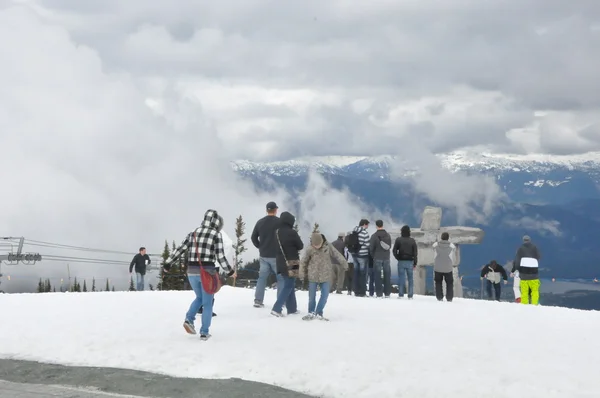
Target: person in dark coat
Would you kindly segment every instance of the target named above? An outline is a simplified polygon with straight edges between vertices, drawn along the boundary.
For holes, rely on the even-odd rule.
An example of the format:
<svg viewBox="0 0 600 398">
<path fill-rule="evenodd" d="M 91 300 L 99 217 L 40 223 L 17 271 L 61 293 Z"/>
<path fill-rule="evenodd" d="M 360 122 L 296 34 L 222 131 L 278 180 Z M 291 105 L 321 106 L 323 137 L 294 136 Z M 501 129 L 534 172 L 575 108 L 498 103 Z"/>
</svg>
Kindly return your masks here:
<svg viewBox="0 0 600 398">
<path fill-rule="evenodd" d="M 484 266 L 481 272 L 481 280 L 487 279 L 486 285 L 486 289 L 488 297 L 491 301 L 492 297 L 492 286 L 494 287 L 495 299 L 496 301 L 500 301 L 501 293 L 501 282 L 503 278 L 504 284 L 508 284 L 508 276 L 506 270 L 501 266 L 493 259 L 488 265 Z"/>
<path fill-rule="evenodd" d="M 134 256 L 130 264 L 129 271 L 131 275 L 135 267 L 136 279 L 136 291 L 143 291 L 145 286 L 145 282 L 144 280 L 146 272 L 147 266 L 151 264 L 150 257 L 147 255 L 145 247 L 140 247 L 139 253 Z"/>
<path fill-rule="evenodd" d="M 283 212 L 280 216 L 281 223 L 279 228 L 275 232 L 275 237 L 279 248 L 276 258 L 277 273 L 283 278 L 282 288 L 277 290 L 277 300 L 272 308 L 271 315 L 279 317 L 283 316 L 283 305 L 285 304 L 288 314 L 294 314 L 298 313 L 295 291 L 296 280 L 299 276 L 300 260 L 299 252 L 305 247 L 300 237 L 293 227 L 295 223 L 295 218 L 290 212 Z"/>
</svg>

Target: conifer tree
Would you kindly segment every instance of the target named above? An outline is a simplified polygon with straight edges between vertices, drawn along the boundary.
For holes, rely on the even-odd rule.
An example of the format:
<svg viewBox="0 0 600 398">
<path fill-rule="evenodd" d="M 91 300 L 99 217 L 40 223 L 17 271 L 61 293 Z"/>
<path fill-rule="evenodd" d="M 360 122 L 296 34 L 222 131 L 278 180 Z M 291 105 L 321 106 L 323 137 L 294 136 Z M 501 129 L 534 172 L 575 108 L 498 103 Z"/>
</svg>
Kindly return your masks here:
<svg viewBox="0 0 600 398">
<path fill-rule="evenodd" d="M 129 291 L 135 291 L 135 287 L 134 284 L 133 279 L 131 276 L 130 278 Z"/>
<path fill-rule="evenodd" d="M 46 280 L 44 284 L 44 292 L 51 292 L 52 290 L 50 279 L 46 279 Z"/>
<path fill-rule="evenodd" d="M 106 292 L 110 291 L 109 280 L 107 277 L 106 281 L 105 290 Z"/>
<path fill-rule="evenodd" d="M 114 292 L 115 291 L 114 284 L 112 287 L 112 292 Z"/>
<path fill-rule="evenodd" d="M 87 292 L 87 289 L 86 280 L 84 280 L 83 287 L 83 292 Z"/>
<path fill-rule="evenodd" d="M 243 219 L 241 214 L 236 220 L 236 225 L 235 229 L 236 241 L 233 245 L 235 255 L 234 262 L 234 269 L 237 271 L 242 264 L 242 259 L 241 255 L 248 249 L 244 246 L 247 239 L 243 238 L 245 231 L 245 226 L 246 224 Z M 236 286 L 236 277 L 233 280 L 233 286 Z"/>
<path fill-rule="evenodd" d="M 164 271 L 164 267 L 168 258 L 170 257 L 170 252 L 171 254 L 167 240 L 165 240 L 165 244 L 164 247 L 163 252 L 161 255 L 162 261 L 160 265 L 161 265 L 160 273 L 159 274 L 159 281 L 157 285 L 157 290 L 167 290 L 165 284 L 165 279 L 169 279 L 164 277 L 167 275 Z"/>
<path fill-rule="evenodd" d="M 41 293 L 44 292 L 44 285 L 41 278 L 40 278 L 38 283 L 37 292 L 37 293 Z"/>
<path fill-rule="evenodd" d="M 74 282 L 71 289 L 71 292 L 76 292 L 78 291 L 77 286 L 78 284 L 76 276 L 74 279 Z"/>
<path fill-rule="evenodd" d="M 315 222 L 314 225 L 312 233 L 313 231 L 313 233 L 317 233 L 320 232 L 319 229 L 319 224 Z"/>
<path fill-rule="evenodd" d="M 90 291 L 95 292 L 96 292 L 96 289 L 95 278 L 93 278 L 92 283 L 92 290 Z"/>
<path fill-rule="evenodd" d="M 153 291 L 155 290 L 153 285 L 149 283 L 149 288 L 152 292 Z"/>
<path fill-rule="evenodd" d="M 53 292 L 56 293 L 56 288 L 54 285 L 53 290 Z"/>
</svg>

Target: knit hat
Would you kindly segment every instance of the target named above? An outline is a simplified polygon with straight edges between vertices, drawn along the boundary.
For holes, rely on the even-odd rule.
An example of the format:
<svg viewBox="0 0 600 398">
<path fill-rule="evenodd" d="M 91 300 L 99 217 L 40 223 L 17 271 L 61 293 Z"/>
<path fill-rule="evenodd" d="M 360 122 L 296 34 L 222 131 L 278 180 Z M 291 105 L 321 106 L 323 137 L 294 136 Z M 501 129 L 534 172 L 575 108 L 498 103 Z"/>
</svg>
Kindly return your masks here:
<svg viewBox="0 0 600 398">
<path fill-rule="evenodd" d="M 323 243 L 323 237 L 321 233 L 317 232 L 311 234 L 311 244 L 316 247 L 321 247 Z"/>
</svg>

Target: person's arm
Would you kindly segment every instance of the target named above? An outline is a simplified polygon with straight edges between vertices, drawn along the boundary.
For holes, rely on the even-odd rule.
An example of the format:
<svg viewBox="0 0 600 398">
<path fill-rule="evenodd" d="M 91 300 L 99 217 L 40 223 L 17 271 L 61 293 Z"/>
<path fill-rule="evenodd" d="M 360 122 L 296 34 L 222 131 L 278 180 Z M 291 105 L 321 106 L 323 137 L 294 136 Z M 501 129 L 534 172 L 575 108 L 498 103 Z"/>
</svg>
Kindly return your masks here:
<svg viewBox="0 0 600 398">
<path fill-rule="evenodd" d="M 535 246 L 535 257 L 537 261 L 538 259 L 538 262 L 541 258 L 541 254 L 537 246 Z"/>
<path fill-rule="evenodd" d="M 305 281 L 308 277 L 308 265 L 310 261 L 312 253 L 312 247 L 309 247 L 305 252 L 300 261 L 300 274 Z"/>
<path fill-rule="evenodd" d="M 482 269 L 480 277 L 483 278 L 487 275 L 489 271 L 489 268 L 486 264 Z"/>
<path fill-rule="evenodd" d="M 418 246 L 415 240 L 413 238 L 412 242 L 413 246 L 413 253 L 414 263 L 413 265 L 415 268 L 418 263 Z"/>
<path fill-rule="evenodd" d="M 259 237 L 259 222 L 256 223 L 252 233 L 251 236 L 251 240 L 254 246 L 258 249 L 260 244 Z"/>
<path fill-rule="evenodd" d="M 147 255 L 146 253 L 145 258 L 148 262 L 148 266 L 149 265 L 151 264 L 151 260 L 148 254 Z"/>
<path fill-rule="evenodd" d="M 170 257 L 165 261 L 165 265 L 164 268 L 169 269 L 170 267 L 172 262 L 177 259 L 180 258 L 183 253 L 190 248 L 192 240 L 192 237 L 193 233 L 189 233 L 177 249 L 171 253 Z"/>
<path fill-rule="evenodd" d="M 518 271 L 520 269 L 520 265 L 522 256 L 522 251 L 520 247 L 517 251 L 514 262 L 512 272 Z"/>
<path fill-rule="evenodd" d="M 135 255 L 132 260 L 130 264 L 129 271 L 129 273 L 131 273 L 133 272 L 133 268 L 136 262 L 137 258 L 139 255 L 139 253 Z"/>
<path fill-rule="evenodd" d="M 376 247 L 377 237 L 376 235 L 372 235 L 370 238 L 369 245 L 369 253 L 372 258 L 375 254 Z"/>
<path fill-rule="evenodd" d="M 304 248 L 304 245 L 302 240 L 299 235 L 296 231 L 294 231 L 295 237 L 295 245 L 297 250 L 300 251 Z"/>
<path fill-rule="evenodd" d="M 508 276 L 506 270 L 500 265 L 498 265 L 499 268 L 504 280 L 506 281 L 508 280 Z"/>
<path fill-rule="evenodd" d="M 450 245 L 451 249 L 450 257 L 452 261 L 453 266 L 457 264 L 457 247 L 455 244 L 451 243 Z"/>
<path fill-rule="evenodd" d="M 340 265 L 346 265 L 347 268 L 347 262 L 343 255 L 330 243 L 328 244 L 329 248 L 329 249 L 333 254 L 336 259 Z"/>
<path fill-rule="evenodd" d="M 437 250 L 438 244 L 437 242 L 434 242 L 432 246 L 432 248 L 434 251 L 434 256 L 433 260 L 434 258 L 434 262 L 437 257 L 437 253 L 438 255 L 436 248 Z"/>
<path fill-rule="evenodd" d="M 395 259 L 399 261 L 399 253 L 398 253 L 400 245 L 399 242 L 398 238 L 397 238 L 394 243 L 394 244 L 392 248 L 392 254 Z"/>
<path fill-rule="evenodd" d="M 220 232 L 217 232 L 215 238 L 214 237 L 215 243 L 215 253 L 217 260 L 221 266 L 229 271 L 228 276 L 233 275 L 235 271 L 229 263 L 226 256 L 224 248 L 223 240 Z"/>
</svg>

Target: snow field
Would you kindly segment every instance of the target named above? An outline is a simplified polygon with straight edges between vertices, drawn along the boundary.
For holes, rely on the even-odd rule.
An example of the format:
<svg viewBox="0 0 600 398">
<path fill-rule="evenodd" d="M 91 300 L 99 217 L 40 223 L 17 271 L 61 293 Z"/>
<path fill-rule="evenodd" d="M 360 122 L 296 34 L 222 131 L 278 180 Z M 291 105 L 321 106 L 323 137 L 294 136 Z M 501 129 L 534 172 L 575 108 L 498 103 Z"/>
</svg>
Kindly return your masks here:
<svg viewBox="0 0 600 398">
<path fill-rule="evenodd" d="M 457 299 L 453 303 L 438 302 L 432 297 L 416 296 L 414 300 L 356 298 L 345 295 L 331 295 L 325 313 L 331 322 L 300 320 L 307 308 L 307 292 L 296 292 L 302 314 L 279 319 L 269 315 L 276 291 L 267 290 L 264 309 L 252 308 L 254 290 L 224 287 L 216 298 L 211 340 L 202 343 L 197 336 L 186 335 L 182 326 L 184 315 L 193 297 L 193 292 L 116 292 L 21 294 L 1 295 L 0 357 L 73 365 L 126 368 L 191 378 L 242 378 L 276 385 L 313 395 L 329 397 L 459 398 L 558 397 L 583 398 L 599 397 L 597 376 L 600 363 L 600 313 L 565 309 Z"/>
</svg>

